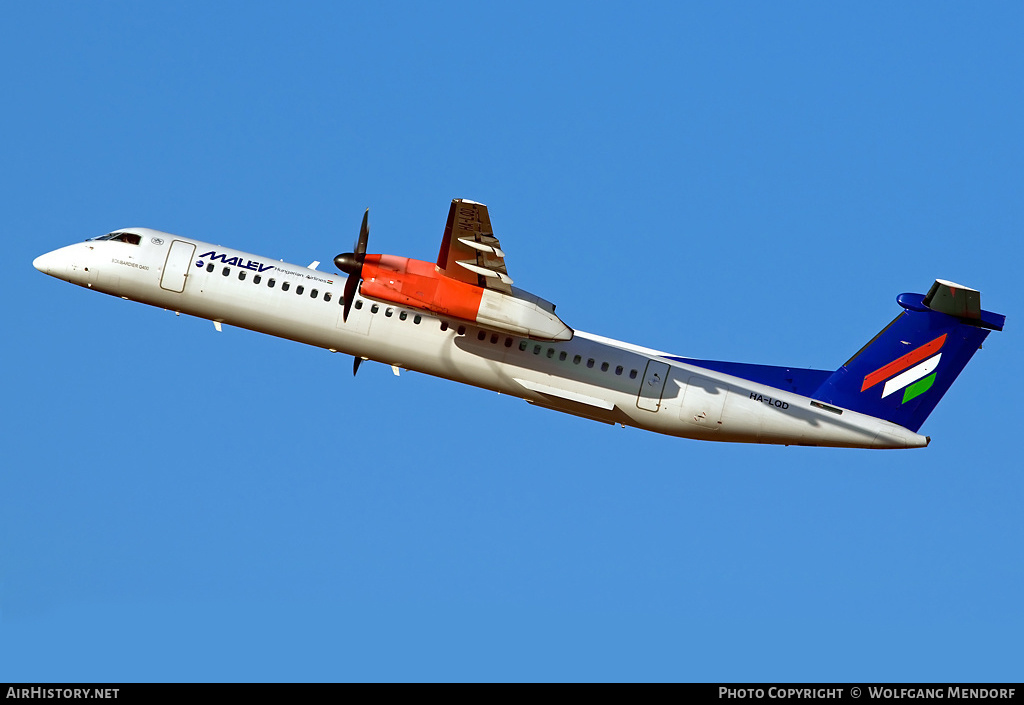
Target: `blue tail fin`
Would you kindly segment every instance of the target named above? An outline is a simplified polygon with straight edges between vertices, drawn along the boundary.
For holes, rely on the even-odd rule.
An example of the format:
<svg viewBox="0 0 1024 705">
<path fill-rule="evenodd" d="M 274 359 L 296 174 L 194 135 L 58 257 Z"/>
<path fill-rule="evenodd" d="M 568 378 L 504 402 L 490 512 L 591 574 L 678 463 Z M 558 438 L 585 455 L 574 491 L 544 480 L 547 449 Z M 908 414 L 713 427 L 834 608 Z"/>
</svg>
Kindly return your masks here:
<svg viewBox="0 0 1024 705">
<path fill-rule="evenodd" d="M 927 295 L 901 294 L 896 300 L 905 310 L 819 387 L 812 397 L 823 402 L 887 420 L 916 432 L 992 330 L 1002 330 L 1006 316 L 981 310 L 979 291 L 938 279 Z"/>
</svg>

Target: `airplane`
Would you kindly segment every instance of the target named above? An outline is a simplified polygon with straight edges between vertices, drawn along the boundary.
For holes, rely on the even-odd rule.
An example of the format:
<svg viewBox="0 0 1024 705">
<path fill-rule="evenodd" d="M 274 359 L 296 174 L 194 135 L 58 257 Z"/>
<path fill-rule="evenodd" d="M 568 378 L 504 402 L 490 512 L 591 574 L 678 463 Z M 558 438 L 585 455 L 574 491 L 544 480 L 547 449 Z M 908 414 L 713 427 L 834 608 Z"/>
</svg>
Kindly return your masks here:
<svg viewBox="0 0 1024 705">
<path fill-rule="evenodd" d="M 367 251 L 369 210 L 364 215 L 354 251 L 336 256 L 334 264 L 346 277 L 317 269 L 319 262 L 301 266 L 147 228 L 125 228 L 40 255 L 32 264 L 43 273 L 100 292 L 213 321 L 218 332 L 224 323 L 354 356 L 353 375 L 366 360 L 456 381 L 527 400 L 531 404 L 593 420 L 686 438 L 727 442 L 884 449 L 927 447 L 931 439 L 917 431 L 992 329 L 1002 331 L 1006 316 L 981 309 L 978 290 L 937 279 L 926 294 L 901 293 L 896 300 L 902 310 L 892 322 L 835 371 L 687 358 L 572 329 L 556 315 L 554 304 L 514 286 L 485 205 L 465 199 L 452 200 L 436 263 Z"/>
</svg>

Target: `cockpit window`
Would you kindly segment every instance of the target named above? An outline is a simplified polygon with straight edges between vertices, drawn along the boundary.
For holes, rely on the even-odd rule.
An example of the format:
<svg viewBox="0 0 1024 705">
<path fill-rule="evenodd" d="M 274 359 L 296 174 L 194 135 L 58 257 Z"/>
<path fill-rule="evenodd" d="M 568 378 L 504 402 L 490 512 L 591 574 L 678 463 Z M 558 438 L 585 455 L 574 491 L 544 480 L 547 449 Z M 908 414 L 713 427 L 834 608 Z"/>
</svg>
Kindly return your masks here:
<svg viewBox="0 0 1024 705">
<path fill-rule="evenodd" d="M 120 231 L 101 236 L 89 239 L 92 241 L 101 241 L 105 240 L 110 241 L 118 241 L 134 245 L 139 245 L 141 241 L 141 235 Z"/>
</svg>

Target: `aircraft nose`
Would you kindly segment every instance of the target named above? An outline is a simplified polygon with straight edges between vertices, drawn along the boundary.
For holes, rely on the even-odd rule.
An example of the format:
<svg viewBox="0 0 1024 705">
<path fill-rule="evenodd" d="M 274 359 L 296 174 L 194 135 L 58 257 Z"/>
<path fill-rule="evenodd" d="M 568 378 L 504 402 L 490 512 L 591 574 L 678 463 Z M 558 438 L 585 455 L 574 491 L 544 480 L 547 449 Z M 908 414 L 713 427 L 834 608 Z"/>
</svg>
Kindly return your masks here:
<svg viewBox="0 0 1024 705">
<path fill-rule="evenodd" d="M 54 277 L 62 279 L 67 279 L 68 271 L 73 262 L 79 257 L 79 252 L 76 246 L 69 246 L 51 251 L 41 255 L 34 259 L 33 265 L 37 270 Z"/>
<path fill-rule="evenodd" d="M 36 269 L 45 274 L 49 274 L 55 269 L 56 263 L 56 257 L 54 256 L 55 252 L 49 252 L 35 258 L 33 261 L 33 265 Z"/>
</svg>

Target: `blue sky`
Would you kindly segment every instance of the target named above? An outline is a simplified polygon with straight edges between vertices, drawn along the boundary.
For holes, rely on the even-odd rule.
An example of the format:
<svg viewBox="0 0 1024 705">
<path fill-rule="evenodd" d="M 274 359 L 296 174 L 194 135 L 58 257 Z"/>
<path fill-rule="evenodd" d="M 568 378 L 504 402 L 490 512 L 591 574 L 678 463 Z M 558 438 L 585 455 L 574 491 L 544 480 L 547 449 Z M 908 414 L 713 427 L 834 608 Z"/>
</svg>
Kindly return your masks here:
<svg viewBox="0 0 1024 705">
<path fill-rule="evenodd" d="M 6 395 L 0 479 L 0 681 L 382 680 L 1021 681 L 1024 619 L 1024 491 L 1019 454 L 1021 236 L 1024 213 L 1024 10 L 1019 3 L 649 3 L 456 3 L 120 3 L 6 3 L 0 9 L 3 244 Z M 349 250 L 369 206 L 372 250 L 433 259 L 452 197 L 486 202 L 516 283 L 556 303 L 564 321 L 577 328 L 689 356 L 834 369 L 899 312 L 893 297 L 945 277 L 982 290 L 985 308 L 1009 315 L 925 424 L 928 450 L 881 452 L 700 443 L 596 424 L 472 388 L 367 363 L 353 380 L 349 359 L 319 350 L 99 295 L 43 276 L 30 266 L 37 254 L 121 227 L 143 225 L 302 264 Z"/>
</svg>

